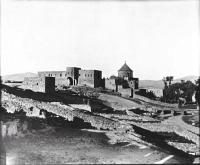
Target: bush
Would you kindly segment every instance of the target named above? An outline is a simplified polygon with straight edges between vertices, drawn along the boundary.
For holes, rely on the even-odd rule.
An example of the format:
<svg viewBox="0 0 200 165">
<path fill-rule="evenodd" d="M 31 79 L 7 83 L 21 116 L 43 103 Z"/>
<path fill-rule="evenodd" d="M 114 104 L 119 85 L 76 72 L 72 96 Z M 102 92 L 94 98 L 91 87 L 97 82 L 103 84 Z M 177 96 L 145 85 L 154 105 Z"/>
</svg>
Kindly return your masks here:
<svg viewBox="0 0 200 165">
<path fill-rule="evenodd" d="M 186 99 L 186 103 L 191 103 L 192 101 L 192 97 L 195 90 L 195 83 L 194 85 L 191 81 L 187 81 L 187 82 L 180 83 L 176 83 L 171 85 L 164 88 L 163 93 L 163 101 L 170 103 L 177 103 L 180 97 L 184 98 Z"/>
<path fill-rule="evenodd" d="M 151 91 L 149 92 L 146 90 L 140 90 L 134 93 L 148 98 L 153 99 L 155 100 L 156 98 L 155 94 Z"/>
<path fill-rule="evenodd" d="M 92 98 L 98 98 L 99 97 L 99 93 L 97 92 L 101 89 L 96 90 L 98 89 L 88 87 L 86 86 L 80 86 L 76 87 L 72 87 L 71 90 L 76 93 L 80 96 L 84 96 Z"/>
</svg>

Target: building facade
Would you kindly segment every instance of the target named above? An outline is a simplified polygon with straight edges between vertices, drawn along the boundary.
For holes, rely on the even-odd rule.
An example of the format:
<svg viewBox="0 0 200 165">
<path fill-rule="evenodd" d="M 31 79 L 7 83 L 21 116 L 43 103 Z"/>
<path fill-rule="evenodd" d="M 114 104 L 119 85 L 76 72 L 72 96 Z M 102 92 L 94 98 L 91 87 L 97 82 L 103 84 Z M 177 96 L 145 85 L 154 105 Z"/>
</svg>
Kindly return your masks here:
<svg viewBox="0 0 200 165">
<path fill-rule="evenodd" d="M 134 93 L 138 88 L 139 84 L 139 79 L 133 77 L 133 72 L 131 68 L 125 63 L 118 71 L 118 77 L 112 76 L 111 77 L 106 79 L 105 82 L 105 87 L 106 89 L 110 89 L 117 92 L 121 93 L 124 97 L 125 96 L 133 97 Z"/>
<path fill-rule="evenodd" d="M 38 77 L 28 77 L 24 78 L 24 82 L 22 82 L 26 85 L 33 86 L 45 86 L 45 78 L 48 77 L 54 77 L 55 79 L 55 86 L 62 85 L 66 86 L 75 85 L 80 85 L 89 86 L 93 88 L 100 87 L 104 87 L 123 94 L 128 93 L 128 95 L 132 96 L 134 91 L 138 89 L 139 81 L 139 79 L 133 77 L 133 72 L 131 68 L 125 63 L 118 71 L 118 77 L 112 76 L 111 77 L 106 79 L 102 79 L 102 71 L 98 70 L 82 70 L 81 68 L 77 67 L 66 67 L 66 71 L 42 71 L 38 72 Z"/>
<path fill-rule="evenodd" d="M 45 83 L 45 77 L 55 77 L 55 85 L 67 85 L 65 86 L 74 85 L 86 85 L 94 88 L 103 86 L 102 73 L 101 71 L 97 70 L 82 70 L 81 68 L 75 67 L 68 67 L 67 66 L 66 71 L 42 71 L 38 72 L 38 77 L 28 77 L 24 78 L 24 84 L 27 85 L 44 85 Z"/>
<path fill-rule="evenodd" d="M 88 86 L 93 87 L 93 88 L 103 86 L 101 85 L 103 80 L 102 79 L 102 72 L 98 70 L 80 70 L 79 73 L 79 77 L 78 79 L 79 85 L 84 85 Z"/>
</svg>

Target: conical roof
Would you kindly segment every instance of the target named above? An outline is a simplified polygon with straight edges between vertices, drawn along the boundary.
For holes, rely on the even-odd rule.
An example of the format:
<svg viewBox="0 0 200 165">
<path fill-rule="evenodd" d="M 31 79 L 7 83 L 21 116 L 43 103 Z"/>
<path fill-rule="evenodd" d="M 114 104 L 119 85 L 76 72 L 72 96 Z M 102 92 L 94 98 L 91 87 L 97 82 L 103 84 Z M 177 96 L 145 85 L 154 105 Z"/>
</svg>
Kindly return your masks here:
<svg viewBox="0 0 200 165">
<path fill-rule="evenodd" d="M 130 69 L 130 68 L 126 63 L 125 61 L 125 64 L 117 71 L 132 71 L 132 69 Z"/>
</svg>

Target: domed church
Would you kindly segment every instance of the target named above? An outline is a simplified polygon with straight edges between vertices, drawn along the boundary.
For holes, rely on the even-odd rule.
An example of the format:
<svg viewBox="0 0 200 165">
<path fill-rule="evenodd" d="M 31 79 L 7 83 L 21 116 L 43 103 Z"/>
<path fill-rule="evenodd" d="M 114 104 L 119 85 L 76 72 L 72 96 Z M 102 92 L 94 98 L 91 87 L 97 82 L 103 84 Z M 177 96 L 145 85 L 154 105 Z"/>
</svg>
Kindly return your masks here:
<svg viewBox="0 0 200 165">
<path fill-rule="evenodd" d="M 124 79 L 125 78 L 129 78 L 127 79 L 133 78 L 133 72 L 131 68 L 130 70 L 130 68 L 126 63 L 125 61 L 125 63 L 118 71 L 118 77 L 123 78 Z"/>
<path fill-rule="evenodd" d="M 109 78 L 105 79 L 105 88 L 108 89 L 112 90 L 116 92 L 118 92 L 123 96 L 133 97 L 135 91 L 138 90 L 139 83 L 139 79 L 133 77 L 133 71 L 125 62 L 123 66 L 118 70 L 118 77 L 114 76 L 112 76 Z"/>
</svg>

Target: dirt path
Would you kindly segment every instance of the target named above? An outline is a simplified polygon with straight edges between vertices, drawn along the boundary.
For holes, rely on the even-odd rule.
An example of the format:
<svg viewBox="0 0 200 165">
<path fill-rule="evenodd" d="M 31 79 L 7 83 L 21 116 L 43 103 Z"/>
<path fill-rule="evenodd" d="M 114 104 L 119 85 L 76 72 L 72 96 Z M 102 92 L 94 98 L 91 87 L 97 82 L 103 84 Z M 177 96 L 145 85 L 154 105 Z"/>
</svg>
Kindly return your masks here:
<svg viewBox="0 0 200 165">
<path fill-rule="evenodd" d="M 188 131 L 189 131 L 198 135 L 200 134 L 200 131 L 198 127 L 193 126 L 186 123 L 182 120 L 183 115 L 179 115 L 181 116 L 175 116 L 171 117 L 164 121 L 163 122 L 163 123 L 167 123 L 171 124 L 176 125 L 187 130 Z"/>
<path fill-rule="evenodd" d="M 135 102 L 131 100 L 126 99 L 118 96 L 110 95 L 101 93 L 98 99 L 102 100 L 110 104 L 110 106 L 116 110 L 134 109 L 135 108 L 143 108 L 146 107 L 142 105 L 137 103 L 138 102 Z"/>
</svg>

